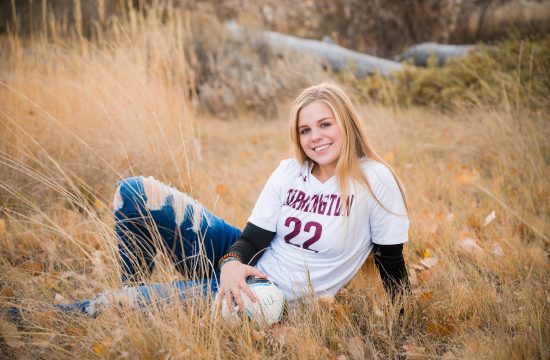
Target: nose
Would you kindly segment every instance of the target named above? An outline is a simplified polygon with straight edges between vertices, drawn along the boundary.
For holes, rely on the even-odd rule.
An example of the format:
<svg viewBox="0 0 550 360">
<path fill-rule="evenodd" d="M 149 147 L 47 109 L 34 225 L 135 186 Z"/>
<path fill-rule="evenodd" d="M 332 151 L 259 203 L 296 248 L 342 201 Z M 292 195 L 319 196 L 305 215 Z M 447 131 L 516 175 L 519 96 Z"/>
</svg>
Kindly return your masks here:
<svg viewBox="0 0 550 360">
<path fill-rule="evenodd" d="M 315 128 L 311 129 L 311 140 L 315 142 L 316 141 L 322 138 L 321 131 L 318 129 Z"/>
</svg>

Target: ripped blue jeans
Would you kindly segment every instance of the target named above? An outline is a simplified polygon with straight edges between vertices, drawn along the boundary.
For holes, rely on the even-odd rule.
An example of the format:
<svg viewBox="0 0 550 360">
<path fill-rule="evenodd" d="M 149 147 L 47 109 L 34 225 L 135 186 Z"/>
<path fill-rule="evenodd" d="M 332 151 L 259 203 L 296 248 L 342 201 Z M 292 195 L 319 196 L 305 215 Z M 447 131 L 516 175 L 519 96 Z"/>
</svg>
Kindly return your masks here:
<svg viewBox="0 0 550 360">
<path fill-rule="evenodd" d="M 94 298 L 67 305 L 57 305 L 62 310 L 78 310 L 94 316 L 100 308 L 109 304 L 126 302 L 135 305 L 150 304 L 153 298 L 168 299 L 170 295 L 175 293 L 184 299 L 190 294 L 203 296 L 210 290 L 213 294 L 217 291 L 219 274 L 218 261 L 239 237 L 242 231 L 230 225 L 204 208 L 201 204 L 189 196 L 151 177 L 147 178 L 141 176 L 128 178 L 119 182 L 114 200 L 115 229 L 119 241 L 118 248 L 122 270 L 122 281 L 126 286 L 121 290 L 101 293 Z M 164 284 L 141 285 L 155 266 L 154 259 L 160 250 L 165 253 L 187 280 Z"/>
</svg>

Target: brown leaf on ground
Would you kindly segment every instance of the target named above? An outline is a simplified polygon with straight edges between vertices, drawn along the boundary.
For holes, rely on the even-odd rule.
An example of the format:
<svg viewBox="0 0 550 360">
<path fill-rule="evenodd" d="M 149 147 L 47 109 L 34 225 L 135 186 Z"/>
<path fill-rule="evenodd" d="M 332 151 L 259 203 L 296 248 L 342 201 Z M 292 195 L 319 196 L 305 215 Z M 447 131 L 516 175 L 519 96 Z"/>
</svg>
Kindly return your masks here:
<svg viewBox="0 0 550 360">
<path fill-rule="evenodd" d="M 457 246 L 458 250 L 464 253 L 478 255 L 482 255 L 484 254 L 484 250 L 477 244 L 477 240 L 475 238 L 471 237 L 463 237 L 458 241 Z"/>
<path fill-rule="evenodd" d="M 434 291 L 426 291 L 420 294 L 420 300 L 424 302 L 429 302 L 433 300 Z"/>
<path fill-rule="evenodd" d="M 224 195 L 228 193 L 228 191 L 227 187 L 223 184 L 217 184 L 216 187 L 216 193 L 219 195 Z"/>
<path fill-rule="evenodd" d="M 104 357 L 109 351 L 112 345 L 114 340 L 112 336 L 106 336 L 99 342 L 95 343 L 92 347 L 92 351 L 97 355 L 100 357 Z"/>
<path fill-rule="evenodd" d="M 12 288 L 8 287 L 5 287 L 0 290 L 0 295 L 1 297 L 9 299 L 14 297 L 14 291 Z"/>
<path fill-rule="evenodd" d="M 450 336 L 453 332 L 453 328 L 449 325 L 442 324 L 434 322 L 433 322 L 426 324 L 426 331 L 431 334 L 433 335 L 440 336 Z"/>
<path fill-rule="evenodd" d="M 42 263 L 35 261 L 30 261 L 21 266 L 22 270 L 29 273 L 34 276 L 40 275 L 40 274 L 44 272 L 44 267 Z"/>
<path fill-rule="evenodd" d="M 394 162 L 395 158 L 395 154 L 392 152 L 390 152 L 384 155 L 384 161 L 385 161 L 390 164 L 392 164 Z"/>
<path fill-rule="evenodd" d="M 419 264 L 423 266 L 424 268 L 429 269 L 437 265 L 438 260 L 436 259 L 438 258 L 430 257 L 428 258 L 424 258 L 419 261 Z"/>
<path fill-rule="evenodd" d="M 431 279 L 433 274 L 432 275 L 433 270 L 431 269 L 429 270 L 423 271 L 418 274 L 417 276 L 421 283 L 423 283 L 427 282 Z"/>
</svg>

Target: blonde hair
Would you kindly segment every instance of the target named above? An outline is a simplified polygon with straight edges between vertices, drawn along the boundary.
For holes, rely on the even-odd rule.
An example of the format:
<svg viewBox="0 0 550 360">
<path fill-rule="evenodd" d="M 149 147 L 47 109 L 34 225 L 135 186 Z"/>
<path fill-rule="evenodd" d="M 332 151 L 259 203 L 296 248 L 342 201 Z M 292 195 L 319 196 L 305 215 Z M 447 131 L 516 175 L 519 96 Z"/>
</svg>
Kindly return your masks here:
<svg viewBox="0 0 550 360">
<path fill-rule="evenodd" d="M 343 148 L 336 167 L 336 177 L 339 185 L 342 201 L 346 198 L 348 191 L 348 180 L 363 185 L 379 204 L 385 209 L 391 212 L 379 200 L 373 192 L 370 183 L 361 166 L 361 159 L 365 157 L 379 162 L 387 166 L 393 175 L 399 187 L 407 212 L 408 206 L 405 192 L 402 184 L 392 168 L 380 157 L 368 143 L 365 129 L 350 99 L 344 91 L 337 86 L 329 83 L 322 83 L 307 88 L 300 93 L 296 99 L 290 115 L 290 134 L 297 160 L 303 164 L 308 158 L 300 144 L 298 126 L 300 111 L 308 105 L 316 101 L 324 103 L 330 108 L 341 131 L 344 139 Z"/>
</svg>

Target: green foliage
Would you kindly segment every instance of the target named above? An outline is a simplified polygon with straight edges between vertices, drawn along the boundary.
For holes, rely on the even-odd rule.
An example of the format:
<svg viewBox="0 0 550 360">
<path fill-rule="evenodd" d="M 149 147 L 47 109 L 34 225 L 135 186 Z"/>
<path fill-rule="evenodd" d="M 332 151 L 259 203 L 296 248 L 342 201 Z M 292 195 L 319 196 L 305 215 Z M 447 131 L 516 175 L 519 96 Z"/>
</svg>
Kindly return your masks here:
<svg viewBox="0 0 550 360">
<path fill-rule="evenodd" d="M 512 39 L 492 45 L 480 45 L 469 56 L 450 59 L 443 67 L 437 67 L 435 58 L 432 58 L 427 68 L 418 68 L 406 65 L 405 70 L 395 74 L 393 78 L 387 79 L 379 75 L 360 80 L 353 80 L 347 75 L 342 75 L 343 80 L 356 90 L 359 96 L 380 102 L 387 105 L 414 105 L 435 107 L 445 110 L 451 110 L 464 106 L 497 106 L 502 105 L 512 108 L 548 108 L 550 104 L 548 96 L 550 92 L 550 36 L 537 39 Z"/>
</svg>

